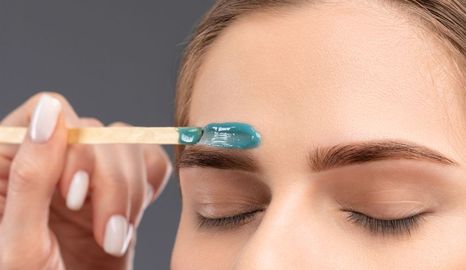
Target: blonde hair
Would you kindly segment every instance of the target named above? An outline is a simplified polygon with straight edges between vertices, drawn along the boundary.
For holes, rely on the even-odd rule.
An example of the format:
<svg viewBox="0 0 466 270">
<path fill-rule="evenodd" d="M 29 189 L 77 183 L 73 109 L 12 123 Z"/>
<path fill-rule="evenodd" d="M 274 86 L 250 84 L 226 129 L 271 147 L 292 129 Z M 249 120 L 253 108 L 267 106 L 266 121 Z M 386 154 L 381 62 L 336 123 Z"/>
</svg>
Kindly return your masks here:
<svg viewBox="0 0 466 270">
<path fill-rule="evenodd" d="M 204 16 L 190 38 L 182 59 L 177 79 L 175 105 L 175 126 L 187 126 L 189 122 L 189 105 L 197 71 L 201 64 L 203 56 L 222 31 L 240 16 L 256 11 L 273 10 L 282 7 L 310 2 L 314 0 L 218 0 Z M 396 4 L 402 9 L 418 16 L 433 33 L 441 37 L 454 57 L 462 74 L 466 69 L 466 0 L 387 0 L 391 3 Z M 177 158 L 183 149 L 181 146 L 176 148 Z"/>
</svg>

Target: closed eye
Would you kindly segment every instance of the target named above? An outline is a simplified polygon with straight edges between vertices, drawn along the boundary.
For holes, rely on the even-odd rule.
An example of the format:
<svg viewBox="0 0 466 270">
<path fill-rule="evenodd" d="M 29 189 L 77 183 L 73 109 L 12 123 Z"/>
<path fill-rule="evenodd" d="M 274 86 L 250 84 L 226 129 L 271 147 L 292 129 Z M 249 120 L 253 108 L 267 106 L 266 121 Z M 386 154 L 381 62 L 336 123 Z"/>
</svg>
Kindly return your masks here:
<svg viewBox="0 0 466 270">
<path fill-rule="evenodd" d="M 361 226 L 366 229 L 370 232 L 377 235 L 390 235 L 394 236 L 399 235 L 410 235 L 412 231 L 418 227 L 420 222 L 423 218 L 425 213 L 419 213 L 409 216 L 401 218 L 393 219 L 380 219 L 372 217 L 357 211 L 351 210 L 344 210 L 348 213 L 347 220 L 353 223 Z"/>
<path fill-rule="evenodd" d="M 199 228 L 210 228 L 229 229 L 233 229 L 239 227 L 253 221 L 257 213 L 264 211 L 263 209 L 259 209 L 255 210 L 238 214 L 236 215 L 220 217 L 210 218 L 212 217 L 205 217 L 198 213 Z"/>
</svg>

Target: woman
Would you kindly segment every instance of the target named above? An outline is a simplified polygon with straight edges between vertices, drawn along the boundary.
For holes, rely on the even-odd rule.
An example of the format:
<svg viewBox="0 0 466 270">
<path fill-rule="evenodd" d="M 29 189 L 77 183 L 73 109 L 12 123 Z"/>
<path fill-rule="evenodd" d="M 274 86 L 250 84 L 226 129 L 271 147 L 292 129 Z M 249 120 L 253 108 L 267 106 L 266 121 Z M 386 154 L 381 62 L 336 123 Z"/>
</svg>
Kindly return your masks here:
<svg viewBox="0 0 466 270">
<path fill-rule="evenodd" d="M 252 0 L 222 0 L 217 2 L 198 27 L 187 49 L 178 80 L 176 121 L 177 126 L 203 126 L 212 122 L 240 121 L 252 124 L 262 135 L 262 146 L 251 150 L 232 150 L 193 146 L 177 149 L 177 161 L 182 197 L 182 214 L 172 258 L 172 269 L 466 269 L 466 174 L 464 94 L 466 83 L 466 3 L 462 0 L 334 1 Z M 166 154 L 159 147 L 126 146 L 66 147 L 66 126 L 101 126 L 99 120 L 79 118 L 63 97 L 48 93 L 35 96 L 4 119 L 2 125 L 29 125 L 29 135 L 19 149 L 2 145 L 0 167 L 3 195 L 6 201 L 0 228 L 0 269 L 130 269 L 137 225 L 144 207 L 160 193 L 171 170 Z"/>
</svg>

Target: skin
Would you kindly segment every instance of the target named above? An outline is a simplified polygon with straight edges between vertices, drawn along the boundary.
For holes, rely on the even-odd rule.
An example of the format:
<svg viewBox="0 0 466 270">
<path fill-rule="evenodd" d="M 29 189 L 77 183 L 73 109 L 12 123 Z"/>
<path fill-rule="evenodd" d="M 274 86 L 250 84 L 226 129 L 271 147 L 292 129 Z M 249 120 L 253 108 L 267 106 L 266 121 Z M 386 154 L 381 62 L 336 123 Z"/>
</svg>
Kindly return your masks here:
<svg viewBox="0 0 466 270">
<path fill-rule="evenodd" d="M 118 257 L 107 254 L 102 249 L 105 225 L 111 215 L 124 215 L 136 229 L 139 224 L 144 210 L 161 192 L 171 172 L 171 166 L 168 157 L 160 146 L 119 145 L 67 145 L 67 127 L 100 127 L 104 125 L 97 119 L 79 117 L 65 98 L 57 93 L 39 93 L 29 99 L 2 120 L 1 126 L 28 126 L 34 109 L 42 95 L 52 96 L 60 102 L 62 107 L 56 127 L 51 138 L 42 144 L 32 142 L 28 136 L 20 146 L 8 145 L 0 145 L 0 269 L 131 269 L 136 239 L 134 233 L 127 252 Z M 66 207 L 65 201 L 72 177 L 79 169 L 90 173 L 89 189 L 85 203 L 79 211 L 72 211 Z M 129 126 L 123 123 L 114 123 L 109 126 Z"/>
<path fill-rule="evenodd" d="M 172 269 L 463 269 L 466 264 L 466 191 L 465 126 L 463 96 L 464 87 L 444 44 L 406 14 L 380 3 L 357 1 L 331 3 L 280 9 L 274 13 L 263 11 L 249 14 L 230 25 L 208 51 L 196 78 L 190 110 L 190 125 L 201 126 L 214 122 L 238 121 L 251 124 L 262 134 L 262 145 L 256 149 L 239 152 L 215 150 L 217 163 L 232 155 L 236 158 L 248 158 L 258 169 L 195 165 L 196 153 L 207 149 L 193 148 L 181 157 L 179 174 L 183 199 L 181 219 L 172 258 Z M 384 140 L 409 142 L 432 150 L 454 162 L 447 164 L 421 158 L 398 156 L 318 170 L 310 165 L 309 156 L 317 149 L 348 144 Z M 379 219 L 391 220 L 421 214 L 421 218 L 413 228 L 395 233 L 377 233 L 360 223 L 349 220 L 349 209 Z M 199 215 L 218 218 L 259 210 L 243 221 L 227 227 L 199 226 Z"/>
</svg>

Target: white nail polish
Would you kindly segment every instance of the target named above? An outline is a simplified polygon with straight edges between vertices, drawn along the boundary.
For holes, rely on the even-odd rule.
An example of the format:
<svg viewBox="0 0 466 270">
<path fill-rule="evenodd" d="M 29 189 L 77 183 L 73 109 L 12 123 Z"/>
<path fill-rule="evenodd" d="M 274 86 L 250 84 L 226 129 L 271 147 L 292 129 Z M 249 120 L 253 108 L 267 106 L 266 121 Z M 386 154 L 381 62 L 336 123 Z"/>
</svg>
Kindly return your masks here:
<svg viewBox="0 0 466 270">
<path fill-rule="evenodd" d="M 116 256 L 121 256 L 126 253 L 127 245 L 125 242 L 127 242 L 127 238 L 129 227 L 128 221 L 125 216 L 119 215 L 113 215 L 108 221 L 106 227 L 103 247 L 105 251 L 109 254 Z"/>
<path fill-rule="evenodd" d="M 69 209 L 74 210 L 78 210 L 82 207 L 86 197 L 88 191 L 89 181 L 89 176 L 87 172 L 81 170 L 76 172 L 73 177 L 70 185 L 66 200 L 66 204 Z"/>
<path fill-rule="evenodd" d="M 145 203 L 145 207 L 146 207 L 151 203 L 153 198 L 154 198 L 154 190 L 151 184 L 148 184 L 147 195 L 146 193 Z"/>
<path fill-rule="evenodd" d="M 30 124 L 29 135 L 32 141 L 36 143 L 44 143 L 48 141 L 52 135 L 55 129 L 57 122 L 61 106 L 60 102 L 56 99 L 48 95 L 42 95 L 39 100 L 33 113 Z"/>
<path fill-rule="evenodd" d="M 133 236 L 134 230 L 134 226 L 131 224 L 129 224 L 129 226 L 127 234 L 125 239 L 124 244 L 123 250 L 127 250 L 129 245 L 131 242 Z"/>
</svg>

